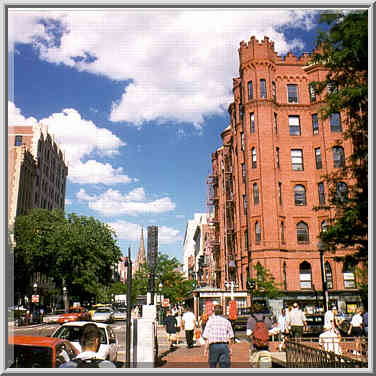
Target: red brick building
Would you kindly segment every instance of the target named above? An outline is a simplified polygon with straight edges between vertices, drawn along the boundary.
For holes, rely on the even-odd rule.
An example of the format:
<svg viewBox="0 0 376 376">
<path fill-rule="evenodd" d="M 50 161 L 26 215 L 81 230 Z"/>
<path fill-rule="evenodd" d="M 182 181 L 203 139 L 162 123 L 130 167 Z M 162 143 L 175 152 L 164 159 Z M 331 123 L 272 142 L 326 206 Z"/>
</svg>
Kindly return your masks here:
<svg viewBox="0 0 376 376">
<path fill-rule="evenodd" d="M 326 225 L 330 216 L 335 214 L 324 210 L 314 211 L 313 208 L 328 201 L 328 188 L 323 176 L 341 167 L 352 151 L 351 141 L 343 139 L 341 113 L 332 114 L 329 119 L 321 121 L 319 113 L 323 98 L 310 89 L 310 82 L 324 80 L 326 73 L 322 66 L 309 65 L 310 56 L 305 54 L 298 58 L 290 53 L 283 59 L 274 50 L 274 44 L 266 37 L 260 43 L 253 36 L 248 43 L 241 42 L 239 50 L 240 66 L 240 76 L 233 79 L 234 102 L 229 105 L 230 124 L 222 133 L 223 144 L 212 156 L 212 173 L 208 180 L 208 204 L 212 216 L 211 225 L 215 235 L 208 243 L 207 254 L 215 261 L 212 267 L 213 285 L 223 289 L 226 281 L 235 281 L 241 290 L 246 289 L 247 278 L 256 278 L 254 266 L 258 263 L 271 272 L 287 294 L 282 299 L 286 305 L 293 300 L 301 300 L 307 305 L 316 305 L 322 298 L 322 281 L 320 255 L 318 248 L 319 233 Z M 331 303 L 336 302 L 343 311 L 350 310 L 352 305 L 360 302 L 357 292 L 354 271 L 351 267 L 335 261 L 333 253 L 324 252 L 324 266 Z M 337 186 L 339 195 L 344 195 L 347 186 L 345 181 Z M 335 256 L 341 256 L 352 250 L 338 250 Z"/>
</svg>

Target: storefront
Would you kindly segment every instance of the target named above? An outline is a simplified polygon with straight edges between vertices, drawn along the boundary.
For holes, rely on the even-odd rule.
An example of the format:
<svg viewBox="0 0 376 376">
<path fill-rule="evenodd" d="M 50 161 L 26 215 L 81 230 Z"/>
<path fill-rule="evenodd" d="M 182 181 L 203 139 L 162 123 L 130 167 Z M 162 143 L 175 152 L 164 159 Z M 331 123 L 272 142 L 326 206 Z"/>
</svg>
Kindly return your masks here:
<svg viewBox="0 0 376 376">
<path fill-rule="evenodd" d="M 193 302 L 194 313 L 197 318 L 202 315 L 207 305 L 209 306 L 220 305 L 225 308 L 223 313 L 228 316 L 229 310 L 229 303 L 232 298 L 236 301 L 237 309 L 242 308 L 248 307 L 250 303 L 250 297 L 247 291 L 235 291 L 231 292 L 227 290 L 222 290 L 218 288 L 210 287 L 204 287 L 193 290 L 194 304 Z"/>
</svg>

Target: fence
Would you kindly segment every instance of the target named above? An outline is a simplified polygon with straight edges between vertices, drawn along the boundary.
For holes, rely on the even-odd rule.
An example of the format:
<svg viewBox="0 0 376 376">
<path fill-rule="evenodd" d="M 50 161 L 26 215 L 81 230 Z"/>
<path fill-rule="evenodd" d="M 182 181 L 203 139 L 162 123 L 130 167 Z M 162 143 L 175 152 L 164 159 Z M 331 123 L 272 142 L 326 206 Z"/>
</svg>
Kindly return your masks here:
<svg viewBox="0 0 376 376">
<path fill-rule="evenodd" d="M 337 354 L 332 351 L 325 351 L 320 348 L 318 342 L 304 342 L 300 339 L 290 339 L 286 340 L 286 367 L 289 368 L 368 368 L 368 344 L 366 338 L 359 339 L 355 338 L 347 338 L 339 343 L 341 347 L 343 354 Z M 330 350 L 330 345 L 335 346 L 335 343 L 327 343 Z M 356 355 L 352 355 L 353 351 L 356 351 Z"/>
</svg>

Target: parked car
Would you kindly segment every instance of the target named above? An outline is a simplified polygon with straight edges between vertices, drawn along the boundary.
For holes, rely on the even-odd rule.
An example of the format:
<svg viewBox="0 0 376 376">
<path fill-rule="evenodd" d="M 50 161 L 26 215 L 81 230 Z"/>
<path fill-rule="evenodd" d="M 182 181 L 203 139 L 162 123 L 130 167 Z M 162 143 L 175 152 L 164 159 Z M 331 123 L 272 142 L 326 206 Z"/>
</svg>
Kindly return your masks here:
<svg viewBox="0 0 376 376">
<path fill-rule="evenodd" d="M 111 323 L 114 321 L 114 312 L 112 308 L 106 307 L 101 307 L 96 310 L 92 316 L 92 321 L 98 322 Z"/>
<path fill-rule="evenodd" d="M 117 359 L 117 354 L 119 345 L 114 331 L 110 325 L 102 323 L 94 323 L 99 329 L 101 333 L 101 340 L 100 347 L 98 351 L 98 358 L 110 360 L 115 362 Z M 57 338 L 69 340 L 76 349 L 80 352 L 82 351 L 79 341 L 82 334 L 82 327 L 89 322 L 80 321 L 78 322 L 72 322 L 66 323 L 59 327 L 52 335 L 52 337 Z"/>
<path fill-rule="evenodd" d="M 80 353 L 68 340 L 48 337 L 26 335 L 8 336 L 8 346 L 11 354 L 14 354 L 14 361 L 10 367 L 13 368 L 57 368 L 62 364 L 75 358 Z"/>
<path fill-rule="evenodd" d="M 114 311 L 113 318 L 115 320 L 126 320 L 127 316 L 127 308 L 125 308 L 119 307 L 118 309 Z"/>
<path fill-rule="evenodd" d="M 68 313 L 64 313 L 60 315 L 58 319 L 58 323 L 63 324 L 68 322 L 81 321 L 88 321 L 90 320 L 90 316 L 89 312 L 86 308 L 82 307 L 73 307 L 69 309 Z"/>
<path fill-rule="evenodd" d="M 43 316 L 43 323 L 50 324 L 54 323 L 58 323 L 59 317 L 65 312 L 64 309 L 56 309 L 53 313 L 49 314 Z"/>
</svg>

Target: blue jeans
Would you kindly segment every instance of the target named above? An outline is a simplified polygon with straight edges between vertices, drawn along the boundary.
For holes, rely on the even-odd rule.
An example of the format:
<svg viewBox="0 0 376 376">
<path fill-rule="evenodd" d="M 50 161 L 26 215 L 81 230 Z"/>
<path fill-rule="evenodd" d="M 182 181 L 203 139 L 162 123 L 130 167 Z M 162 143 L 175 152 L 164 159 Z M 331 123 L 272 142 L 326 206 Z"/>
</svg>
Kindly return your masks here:
<svg viewBox="0 0 376 376">
<path fill-rule="evenodd" d="M 227 344 L 210 344 L 209 349 L 209 367 L 212 368 L 216 368 L 216 367 L 218 363 L 220 368 L 230 368 L 231 362 L 230 358 L 229 345 Z"/>
</svg>

